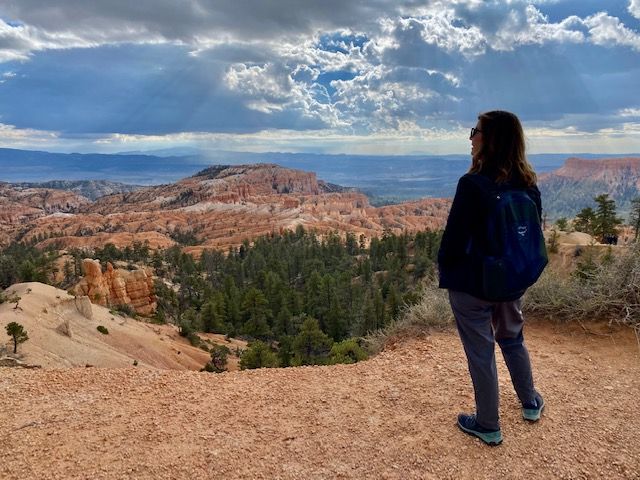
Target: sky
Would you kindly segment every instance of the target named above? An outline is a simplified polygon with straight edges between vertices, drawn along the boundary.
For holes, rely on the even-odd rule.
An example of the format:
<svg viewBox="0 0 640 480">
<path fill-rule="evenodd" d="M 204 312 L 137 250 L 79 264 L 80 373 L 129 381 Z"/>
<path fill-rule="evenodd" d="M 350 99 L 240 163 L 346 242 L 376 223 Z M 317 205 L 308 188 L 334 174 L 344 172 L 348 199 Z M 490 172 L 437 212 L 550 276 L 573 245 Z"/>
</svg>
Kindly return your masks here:
<svg viewBox="0 0 640 480">
<path fill-rule="evenodd" d="M 530 153 L 640 153 L 640 0 L 449 0 L 13 0 L 0 0 L 0 147 L 67 152 L 114 152 L 188 148 L 261 152 L 271 151 L 377 155 L 469 153 L 468 133 L 480 112 L 497 109 L 513 111 L 522 119 Z"/>
</svg>

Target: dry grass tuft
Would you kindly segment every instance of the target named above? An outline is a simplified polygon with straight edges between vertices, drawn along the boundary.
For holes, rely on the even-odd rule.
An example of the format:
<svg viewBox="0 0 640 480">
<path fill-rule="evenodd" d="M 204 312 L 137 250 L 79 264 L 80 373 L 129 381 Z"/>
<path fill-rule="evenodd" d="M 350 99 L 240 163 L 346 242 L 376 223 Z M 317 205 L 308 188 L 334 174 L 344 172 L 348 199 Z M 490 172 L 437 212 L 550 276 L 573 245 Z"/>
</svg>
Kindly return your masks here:
<svg viewBox="0 0 640 480">
<path fill-rule="evenodd" d="M 448 327 L 453 324 L 453 317 L 449 303 L 447 291 L 438 288 L 436 280 L 432 280 L 426 286 L 421 300 L 418 304 L 406 307 L 397 320 L 382 329 L 368 335 L 365 339 L 365 343 L 369 351 L 374 354 L 379 352 L 391 341 L 409 337 L 414 337 L 427 333 L 433 329 L 440 329 Z"/>
<path fill-rule="evenodd" d="M 568 277 L 561 275 L 549 268 L 543 274 L 536 284 L 529 289 L 525 296 L 524 308 L 527 313 L 562 321 L 604 320 L 609 322 L 627 325 L 635 329 L 640 341 L 640 245 L 636 244 L 627 250 L 614 255 L 608 254 L 601 259 L 585 258 L 574 274 Z M 374 354 L 380 351 L 391 342 L 427 333 L 433 329 L 445 328 L 453 324 L 453 317 L 448 299 L 447 291 L 438 288 L 436 281 L 432 280 L 425 287 L 424 294 L 420 303 L 406 308 L 398 319 L 383 329 L 369 334 L 364 340 L 369 351 Z"/>
<path fill-rule="evenodd" d="M 572 276 L 562 278 L 551 270 L 545 272 L 538 282 L 528 290 L 525 299 L 525 309 L 529 312 L 533 312 L 547 317 L 565 321 L 593 319 L 591 320 L 603 320 L 628 325 L 637 329 L 640 327 L 640 249 L 637 244 L 628 250 L 615 255 L 607 255 L 598 263 L 588 258 Z"/>
</svg>

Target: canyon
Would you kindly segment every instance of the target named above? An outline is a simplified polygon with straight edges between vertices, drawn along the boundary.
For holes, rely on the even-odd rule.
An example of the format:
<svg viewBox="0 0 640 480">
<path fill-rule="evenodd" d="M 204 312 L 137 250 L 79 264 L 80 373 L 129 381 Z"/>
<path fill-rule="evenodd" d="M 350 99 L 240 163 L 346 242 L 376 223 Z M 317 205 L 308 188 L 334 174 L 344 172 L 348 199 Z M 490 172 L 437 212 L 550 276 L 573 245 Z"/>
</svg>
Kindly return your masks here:
<svg viewBox="0 0 640 480">
<path fill-rule="evenodd" d="M 146 187 L 133 191 L 104 196 L 93 201 L 69 191 L 27 187 L 21 188 L 4 185 L 0 191 L 0 204 L 4 207 L 0 222 L 0 242 L 6 245 L 9 241 L 22 240 L 33 242 L 40 248 L 53 247 L 59 249 L 100 247 L 108 243 L 121 247 L 147 242 L 151 249 L 166 248 L 181 243 L 186 251 L 197 255 L 204 249 L 226 249 L 261 235 L 295 229 L 298 224 L 321 235 L 331 232 L 351 232 L 368 240 L 387 231 L 397 233 L 444 227 L 451 199 L 425 199 L 381 207 L 372 207 L 366 196 L 354 189 L 345 188 L 318 180 L 315 173 L 285 168 L 272 164 L 232 166 L 211 166 L 192 176 L 171 184 Z"/>
</svg>

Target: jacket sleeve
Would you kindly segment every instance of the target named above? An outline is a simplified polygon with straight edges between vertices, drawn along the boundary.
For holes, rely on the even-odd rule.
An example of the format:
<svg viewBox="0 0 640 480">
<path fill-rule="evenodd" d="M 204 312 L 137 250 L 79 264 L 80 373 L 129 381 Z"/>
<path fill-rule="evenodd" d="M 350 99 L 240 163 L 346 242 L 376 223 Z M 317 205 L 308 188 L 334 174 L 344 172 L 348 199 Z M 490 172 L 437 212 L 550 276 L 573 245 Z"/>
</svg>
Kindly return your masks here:
<svg viewBox="0 0 640 480">
<path fill-rule="evenodd" d="M 459 180 L 445 229 L 442 237 L 440 249 L 438 253 L 438 262 L 441 267 L 446 267 L 456 263 L 464 258 L 472 232 L 472 226 L 477 218 L 477 214 L 480 202 L 476 187 L 466 174 Z"/>
</svg>

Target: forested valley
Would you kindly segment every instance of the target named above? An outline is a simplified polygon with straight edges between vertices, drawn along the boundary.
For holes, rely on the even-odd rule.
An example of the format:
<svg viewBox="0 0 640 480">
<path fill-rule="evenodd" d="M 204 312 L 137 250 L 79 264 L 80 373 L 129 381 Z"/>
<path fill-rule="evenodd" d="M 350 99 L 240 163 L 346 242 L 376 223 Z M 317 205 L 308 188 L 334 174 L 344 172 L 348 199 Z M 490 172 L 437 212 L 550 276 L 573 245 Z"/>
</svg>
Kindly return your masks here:
<svg viewBox="0 0 640 480">
<path fill-rule="evenodd" d="M 87 257 L 99 259 L 103 267 L 109 262 L 133 269 L 143 265 L 152 267 L 156 276 L 155 291 L 158 306 L 155 316 L 146 320 L 161 323 L 172 323 L 178 326 L 182 335 L 204 349 L 210 349 L 197 334 L 201 332 L 216 333 L 247 340 L 250 346 L 243 352 L 232 352 L 240 357 L 241 368 L 248 368 L 337 363 L 350 363 L 366 358 L 367 354 L 360 341 L 364 335 L 384 327 L 397 318 L 404 306 L 420 301 L 422 280 L 434 274 L 441 232 L 423 232 L 397 235 L 389 232 L 366 243 L 365 238 L 349 234 L 342 236 L 336 233 L 320 236 L 299 226 L 296 230 L 261 237 L 226 251 L 205 250 L 198 259 L 183 252 L 180 244 L 164 250 L 151 251 L 147 245 L 139 243 L 120 249 L 110 243 L 94 251 L 70 250 L 60 272 L 56 276 L 58 253 L 53 249 L 43 251 L 24 243 L 14 243 L 0 253 L 0 285 L 3 289 L 16 282 L 38 281 L 69 289 L 79 280 L 81 260 Z M 229 349 L 214 345 L 208 371 L 223 371 Z M 133 315 L 134 310 L 115 306 Z"/>
</svg>

